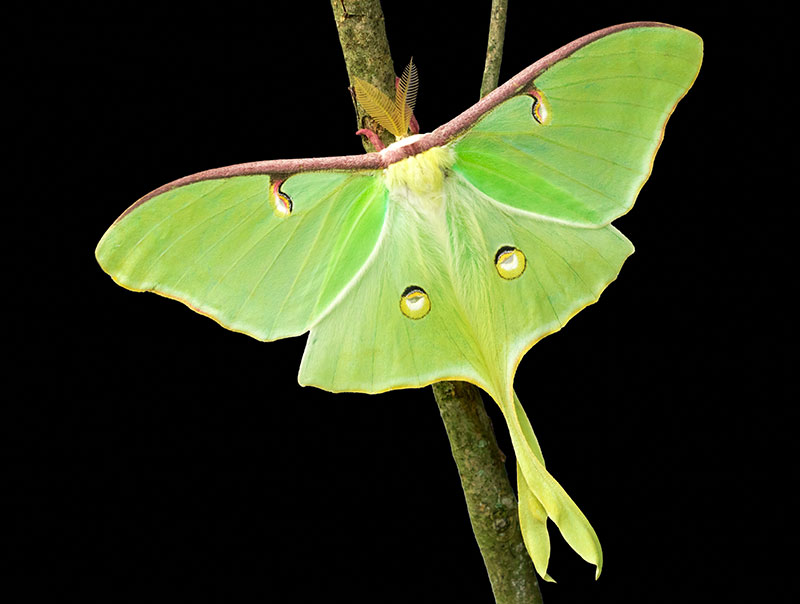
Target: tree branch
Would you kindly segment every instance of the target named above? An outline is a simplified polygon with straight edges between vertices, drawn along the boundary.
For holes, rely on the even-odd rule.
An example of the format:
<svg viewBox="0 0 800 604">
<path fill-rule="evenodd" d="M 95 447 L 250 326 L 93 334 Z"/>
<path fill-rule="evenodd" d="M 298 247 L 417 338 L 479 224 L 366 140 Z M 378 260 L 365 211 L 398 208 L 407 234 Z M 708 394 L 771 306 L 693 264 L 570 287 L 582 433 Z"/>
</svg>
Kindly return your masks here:
<svg viewBox="0 0 800 604">
<path fill-rule="evenodd" d="M 354 76 L 372 83 L 391 98 L 395 97 L 395 74 L 388 41 L 385 30 L 383 13 L 378 0 L 331 0 L 334 16 L 351 86 Z M 357 130 L 365 127 L 377 133 L 386 147 L 395 141 L 395 137 L 377 125 L 353 99 L 357 122 Z M 362 139 L 365 151 L 376 151 L 365 135 Z"/>
<path fill-rule="evenodd" d="M 497 604 L 541 604 L 541 597 L 533 565 L 523 542 L 519 525 L 517 502 L 504 465 L 505 457 L 499 449 L 478 388 L 465 382 L 441 382 L 433 385 L 433 391 L 442 417 L 459 473 L 473 530 L 487 569 Z M 370 81 L 392 97 L 394 93 L 395 76 L 379 0 L 331 0 L 341 45 L 351 82 L 354 76 Z M 494 0 L 486 65 L 481 92 L 482 97 L 497 85 L 504 33 L 507 0 Z M 356 107 L 360 129 L 364 116 L 363 111 Z M 390 134 L 384 142 L 391 143 L 393 139 Z M 365 142 L 365 148 L 370 151 L 372 147 Z"/>
<path fill-rule="evenodd" d="M 433 385 L 433 390 L 450 442 L 452 453 L 457 465 L 474 533 L 487 569 L 497 604 L 541 604 L 542 600 L 534 567 L 523 541 L 519 524 L 517 502 L 504 465 L 505 457 L 498 447 L 493 430 L 478 388 L 465 382 L 440 382 Z"/>
<path fill-rule="evenodd" d="M 491 16 L 486 58 L 480 94 L 481 98 L 496 88 L 498 84 L 500 68 L 502 59 L 508 0 L 492 0 Z"/>
</svg>

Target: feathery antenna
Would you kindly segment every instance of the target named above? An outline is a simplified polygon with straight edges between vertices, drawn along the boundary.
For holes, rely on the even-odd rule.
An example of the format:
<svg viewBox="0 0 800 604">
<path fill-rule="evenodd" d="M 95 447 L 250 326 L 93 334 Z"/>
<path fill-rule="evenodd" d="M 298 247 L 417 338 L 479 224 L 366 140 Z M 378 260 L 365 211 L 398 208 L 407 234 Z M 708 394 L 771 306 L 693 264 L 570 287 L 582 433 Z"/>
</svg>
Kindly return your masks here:
<svg viewBox="0 0 800 604">
<path fill-rule="evenodd" d="M 412 59 L 404 70 L 402 77 L 398 79 L 395 92 L 395 100 L 391 99 L 373 85 L 357 77 L 352 77 L 357 100 L 366 112 L 382 126 L 399 138 L 406 136 L 413 113 L 418 87 L 418 78 L 417 71 Z"/>
<path fill-rule="evenodd" d="M 405 68 L 401 77 L 398 82 L 396 87 L 395 106 L 398 110 L 405 133 L 408 129 L 415 105 L 419 82 L 417 70 L 412 57 L 409 63 Z"/>
</svg>

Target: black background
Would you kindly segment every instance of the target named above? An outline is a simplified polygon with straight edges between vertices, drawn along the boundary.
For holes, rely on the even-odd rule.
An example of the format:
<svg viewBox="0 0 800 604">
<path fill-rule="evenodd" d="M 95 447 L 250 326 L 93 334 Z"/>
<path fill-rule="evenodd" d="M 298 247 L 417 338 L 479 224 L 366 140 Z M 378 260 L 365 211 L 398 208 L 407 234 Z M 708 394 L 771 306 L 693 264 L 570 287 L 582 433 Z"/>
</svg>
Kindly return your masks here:
<svg viewBox="0 0 800 604">
<path fill-rule="evenodd" d="M 262 3 L 258 6 L 229 2 L 207 9 L 99 5 L 40 12 L 6 23 L 13 40 L 2 57 L 22 106 L 9 116 L 12 181 L 22 186 L 6 202 L 8 232 L 7 328 L 11 343 L 8 452 L 4 541 L 14 562 L 1 572 L 23 580 L 30 602 L 42 591 L 84 601 L 256 601 L 281 597 L 284 602 L 492 602 L 491 590 L 469 524 L 457 473 L 430 389 L 396 391 L 376 396 L 326 393 L 295 383 L 305 337 L 264 344 L 230 331 L 172 301 L 118 288 L 93 261 L 94 246 L 117 215 L 140 196 L 172 179 L 208 168 L 254 160 L 361 153 L 334 22 L 327 2 Z M 753 594 L 772 602 L 788 598 L 779 567 L 788 534 L 790 502 L 780 487 L 795 474 L 786 470 L 790 357 L 780 346 L 792 300 L 773 291 L 773 276 L 790 272 L 788 221 L 796 196 L 773 187 L 783 170 L 764 130 L 788 128 L 778 114 L 787 99 L 776 83 L 790 63 L 785 15 L 759 2 L 759 19 L 725 3 L 642 5 L 635 9 L 609 2 L 581 5 L 511 0 L 501 81 L 580 35 L 617 23 L 644 19 L 668 22 L 695 31 L 705 39 L 705 61 L 700 76 L 671 119 L 652 174 L 632 212 L 614 223 L 638 248 L 602 299 L 525 355 L 515 385 L 536 430 L 550 470 L 585 512 L 600 536 L 607 564 L 600 581 L 552 527 L 551 573 L 560 583 L 543 585 L 544 602 L 746 601 Z M 384 2 L 387 30 L 398 72 L 413 54 L 421 79 L 416 115 L 427 132 L 478 100 L 490 2 Z M 513 455 L 501 414 L 487 399 L 503 452 Z"/>
</svg>

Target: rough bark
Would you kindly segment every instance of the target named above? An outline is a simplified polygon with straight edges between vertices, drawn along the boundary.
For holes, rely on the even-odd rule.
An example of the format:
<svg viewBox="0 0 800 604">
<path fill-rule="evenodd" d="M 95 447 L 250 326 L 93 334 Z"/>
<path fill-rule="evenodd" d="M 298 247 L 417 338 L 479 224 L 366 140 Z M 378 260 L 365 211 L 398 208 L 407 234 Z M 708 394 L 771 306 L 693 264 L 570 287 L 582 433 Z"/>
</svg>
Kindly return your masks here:
<svg viewBox="0 0 800 604">
<path fill-rule="evenodd" d="M 336 26 L 350 81 L 352 87 L 354 76 L 370 82 L 391 98 L 394 98 L 395 74 L 388 41 L 385 30 L 383 13 L 378 0 L 331 0 Z M 363 111 L 353 98 L 357 121 L 357 129 L 367 128 L 378 134 L 386 147 L 396 140 L 392 134 L 384 130 Z M 366 137 L 361 137 L 366 151 L 375 150 Z"/>
</svg>

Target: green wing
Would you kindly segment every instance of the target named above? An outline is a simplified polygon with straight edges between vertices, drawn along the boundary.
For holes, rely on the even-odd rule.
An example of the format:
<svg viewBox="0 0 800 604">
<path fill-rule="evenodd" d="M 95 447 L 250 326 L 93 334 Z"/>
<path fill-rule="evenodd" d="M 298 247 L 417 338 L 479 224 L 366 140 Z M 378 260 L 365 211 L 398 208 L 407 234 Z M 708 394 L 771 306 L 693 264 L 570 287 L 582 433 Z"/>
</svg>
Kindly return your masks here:
<svg viewBox="0 0 800 604">
<path fill-rule="evenodd" d="M 583 225 L 603 225 L 628 211 L 651 171 L 653 158 L 661 142 L 666 121 L 697 75 L 702 57 L 702 40 L 690 31 L 670 27 L 641 27 L 622 30 L 590 43 L 547 68 L 528 89 L 536 96 L 525 94 L 511 98 L 485 116 L 455 146 L 458 156 L 457 171 L 484 193 L 511 206 L 562 221 Z M 546 112 L 540 123 L 531 116 L 534 101 Z"/>
<path fill-rule="evenodd" d="M 331 305 L 372 253 L 384 222 L 386 207 L 386 189 L 374 172 L 308 172 L 290 176 L 279 188 L 292 202 L 292 212 L 286 216 L 276 212 L 272 184 L 278 180 L 268 174 L 248 175 L 198 181 L 170 189 L 134 206 L 108 230 L 95 251 L 99 263 L 121 286 L 138 291 L 152 291 L 181 301 L 232 330 L 243 332 L 264 341 L 302 334 Z"/>
</svg>

